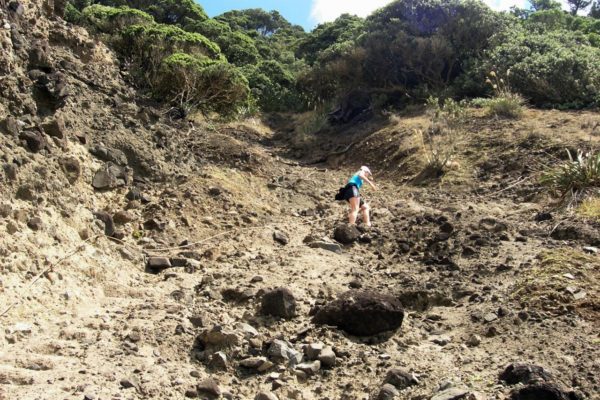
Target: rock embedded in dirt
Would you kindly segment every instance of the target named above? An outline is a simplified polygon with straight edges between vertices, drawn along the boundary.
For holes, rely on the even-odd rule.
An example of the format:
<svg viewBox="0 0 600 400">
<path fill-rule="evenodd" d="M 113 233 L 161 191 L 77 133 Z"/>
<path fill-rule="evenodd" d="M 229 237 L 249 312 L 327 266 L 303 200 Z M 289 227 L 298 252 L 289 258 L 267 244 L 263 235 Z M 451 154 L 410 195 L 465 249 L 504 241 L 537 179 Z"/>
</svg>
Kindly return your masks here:
<svg viewBox="0 0 600 400">
<path fill-rule="evenodd" d="M 108 148 L 100 145 L 95 145 L 90 148 L 89 152 L 100 160 L 113 163 L 117 165 L 124 166 L 128 164 L 127 158 L 124 152 L 120 150 Z"/>
<path fill-rule="evenodd" d="M 120 210 L 113 215 L 113 221 L 117 224 L 126 224 L 134 220 L 134 216 L 127 212 L 128 211 Z"/>
<path fill-rule="evenodd" d="M 342 294 L 335 300 L 318 309 L 313 318 L 314 323 L 336 326 L 350 334 L 358 336 L 370 336 L 389 331 L 394 331 L 401 326 L 405 314 L 399 300 L 389 295 L 368 291 L 350 290 Z"/>
<path fill-rule="evenodd" d="M 35 218 L 31 218 L 27 223 L 27 226 L 34 231 L 38 231 L 42 229 L 43 225 L 41 218 L 37 217 L 33 217 Z"/>
<path fill-rule="evenodd" d="M 301 362 L 302 356 L 299 352 L 295 350 L 291 344 L 283 340 L 275 339 L 271 344 L 268 349 L 267 354 L 270 360 L 276 363 L 285 363 L 292 367 Z"/>
<path fill-rule="evenodd" d="M 260 392 L 255 396 L 254 400 L 278 400 L 278 398 L 274 393 L 270 392 Z"/>
<path fill-rule="evenodd" d="M 273 233 L 273 239 L 277 242 L 283 245 L 287 245 L 289 243 L 289 239 L 287 235 L 284 233 L 280 231 L 277 231 Z"/>
<path fill-rule="evenodd" d="M 55 137 L 59 139 L 64 139 L 66 136 L 66 129 L 64 120 L 61 116 L 57 116 L 42 125 L 45 133 L 51 137 Z"/>
<path fill-rule="evenodd" d="M 408 387 L 415 385 L 419 383 L 418 379 L 412 374 L 399 368 L 395 368 L 388 371 L 384 380 L 384 383 L 392 385 L 399 390 L 402 390 Z"/>
<path fill-rule="evenodd" d="M 197 347 L 206 348 L 220 349 L 232 347 L 240 344 L 240 339 L 236 333 L 227 329 L 220 325 L 216 325 L 211 328 L 203 330 L 196 338 Z"/>
<path fill-rule="evenodd" d="M 290 319 L 296 316 L 296 301 L 294 295 L 289 289 L 282 287 L 266 292 L 261 299 L 261 314 L 279 317 L 286 319 Z"/>
<path fill-rule="evenodd" d="M 309 360 L 314 360 L 318 359 L 319 356 L 324 347 L 323 343 L 309 343 L 305 348 L 305 353 Z"/>
<path fill-rule="evenodd" d="M 106 163 L 101 169 L 96 172 L 93 178 L 92 182 L 92 186 L 98 190 L 102 190 L 113 189 L 120 186 L 124 186 L 127 182 L 127 174 L 125 170 L 114 164 L 110 163 Z"/>
<path fill-rule="evenodd" d="M 70 184 L 76 183 L 81 174 L 81 167 L 79 162 L 76 158 L 72 157 L 64 157 L 59 162 L 61 167 L 66 177 Z"/>
<path fill-rule="evenodd" d="M 24 131 L 19 134 L 19 139 L 24 141 L 27 147 L 31 152 L 36 153 L 47 147 L 47 142 L 42 132 L 36 130 L 34 131 Z"/>
<path fill-rule="evenodd" d="M 156 256 L 158 257 L 149 257 L 147 260 L 147 268 L 154 273 L 157 273 L 165 269 L 171 268 L 173 266 L 172 265 L 169 258 L 167 257 L 160 257 Z"/>
<path fill-rule="evenodd" d="M 337 357 L 331 346 L 326 346 L 328 347 L 323 348 L 318 357 L 318 359 L 321 363 L 322 367 L 327 368 L 332 368 L 336 366 L 337 364 Z"/>
<path fill-rule="evenodd" d="M 6 176 L 9 181 L 14 181 L 17 179 L 18 173 L 18 169 L 16 165 L 12 163 L 6 163 L 4 164 L 3 165 L 3 169 Z"/>
<path fill-rule="evenodd" d="M 228 369 L 227 357 L 225 353 L 221 351 L 217 352 L 212 355 L 208 365 L 210 369 L 224 371 Z"/>
<path fill-rule="evenodd" d="M 555 384 L 551 383 L 537 383 L 539 384 L 529 385 L 512 391 L 509 399 L 512 400 L 583 400 L 583 397 L 574 392 L 568 392 L 562 389 Z"/>
<path fill-rule="evenodd" d="M 384 384 L 377 395 L 376 399 L 379 400 L 392 400 L 396 398 L 400 394 L 399 392 L 393 385 L 389 384 Z"/>
<path fill-rule="evenodd" d="M 341 224 L 335 227 L 334 234 L 334 239 L 339 242 L 346 245 L 351 244 L 355 242 L 360 238 L 361 234 L 359 230 L 357 229 L 355 225 L 345 224 Z"/>
<path fill-rule="evenodd" d="M 110 237 L 114 235 L 115 231 L 115 229 L 114 222 L 111 215 L 104 211 L 100 210 L 101 211 L 95 211 L 93 214 L 96 218 L 104 223 L 104 231 L 105 235 Z"/>
<path fill-rule="evenodd" d="M 20 128 L 17 119 L 12 116 L 9 116 L 3 120 L 0 124 L 0 129 L 1 129 L 8 134 L 14 137 L 18 136 L 20 132 Z"/>
<path fill-rule="evenodd" d="M 551 374 L 546 371 L 543 367 L 526 363 L 514 363 L 507 366 L 503 372 L 499 375 L 499 379 L 510 385 L 514 385 L 519 383 L 524 384 L 529 384 L 546 381 L 550 381 L 553 379 Z"/>
<path fill-rule="evenodd" d="M 199 394 L 208 396 L 212 398 L 218 398 L 221 394 L 221 389 L 218 384 L 218 382 L 211 378 L 207 378 L 199 383 L 196 388 Z"/>
<path fill-rule="evenodd" d="M 319 371 L 321 367 L 321 365 L 320 361 L 316 360 L 315 361 L 302 363 L 297 365 L 296 369 L 303 372 L 308 375 L 313 375 Z"/>
<path fill-rule="evenodd" d="M 465 389 L 452 387 L 441 391 L 432 396 L 430 400 L 454 400 L 465 399 L 469 396 L 469 391 Z"/>
<path fill-rule="evenodd" d="M 342 247 L 337 243 L 328 242 L 324 241 L 314 241 L 309 243 L 308 242 L 309 247 L 314 248 L 318 248 L 322 249 L 336 253 L 341 253 L 342 251 Z"/>
</svg>

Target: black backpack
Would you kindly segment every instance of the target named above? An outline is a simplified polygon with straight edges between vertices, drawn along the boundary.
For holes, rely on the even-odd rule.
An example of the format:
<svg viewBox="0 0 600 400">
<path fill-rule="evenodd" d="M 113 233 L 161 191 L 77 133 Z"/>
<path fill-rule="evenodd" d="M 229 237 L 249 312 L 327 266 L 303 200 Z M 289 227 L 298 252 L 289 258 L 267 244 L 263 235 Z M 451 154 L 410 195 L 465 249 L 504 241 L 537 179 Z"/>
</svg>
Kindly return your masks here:
<svg viewBox="0 0 600 400">
<path fill-rule="evenodd" d="M 338 201 L 344 200 L 344 196 L 346 187 L 344 186 L 339 189 L 337 194 L 335 196 L 335 200 Z"/>
</svg>

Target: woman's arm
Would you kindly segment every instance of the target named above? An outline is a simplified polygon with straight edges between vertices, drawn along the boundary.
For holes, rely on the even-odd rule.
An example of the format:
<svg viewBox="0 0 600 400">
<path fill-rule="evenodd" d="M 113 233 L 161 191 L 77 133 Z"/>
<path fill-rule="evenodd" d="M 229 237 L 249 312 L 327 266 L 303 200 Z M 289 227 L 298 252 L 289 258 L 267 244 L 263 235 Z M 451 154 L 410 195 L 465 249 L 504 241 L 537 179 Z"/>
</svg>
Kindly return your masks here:
<svg viewBox="0 0 600 400">
<path fill-rule="evenodd" d="M 377 188 L 373 182 L 367 178 L 367 174 L 363 171 L 362 170 L 359 174 L 359 177 L 363 180 L 367 182 L 374 190 L 377 190 Z"/>
</svg>

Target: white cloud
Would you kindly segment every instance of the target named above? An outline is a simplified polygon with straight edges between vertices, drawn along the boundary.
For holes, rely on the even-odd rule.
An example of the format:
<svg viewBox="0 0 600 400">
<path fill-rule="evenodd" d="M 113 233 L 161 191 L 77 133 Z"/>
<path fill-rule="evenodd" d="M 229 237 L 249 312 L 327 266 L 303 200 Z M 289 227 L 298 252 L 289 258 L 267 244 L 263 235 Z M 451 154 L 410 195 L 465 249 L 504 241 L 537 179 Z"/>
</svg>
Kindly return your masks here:
<svg viewBox="0 0 600 400">
<path fill-rule="evenodd" d="M 311 10 L 311 18 L 317 23 L 332 21 L 342 14 L 347 13 L 360 16 L 365 17 L 372 13 L 375 10 L 384 6 L 393 0 L 313 0 Z"/>
</svg>

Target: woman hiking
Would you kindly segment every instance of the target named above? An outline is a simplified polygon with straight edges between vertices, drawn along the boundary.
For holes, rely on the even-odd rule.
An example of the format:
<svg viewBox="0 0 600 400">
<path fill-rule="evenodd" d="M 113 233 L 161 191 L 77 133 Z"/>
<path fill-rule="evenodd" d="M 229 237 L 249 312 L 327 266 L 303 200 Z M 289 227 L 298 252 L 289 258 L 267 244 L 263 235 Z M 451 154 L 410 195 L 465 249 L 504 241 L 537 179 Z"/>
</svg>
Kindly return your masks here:
<svg viewBox="0 0 600 400">
<path fill-rule="evenodd" d="M 361 211 L 363 223 L 370 228 L 371 225 L 369 213 L 370 208 L 368 204 L 364 202 L 360 195 L 359 190 L 366 181 L 373 189 L 377 190 L 377 188 L 369 178 L 370 176 L 372 180 L 372 174 L 369 168 L 365 166 L 361 166 L 359 170 L 351 177 L 346 185 L 343 189 L 342 199 L 348 201 L 350 206 L 350 211 L 348 215 L 349 224 L 355 225 L 359 210 Z"/>
</svg>

